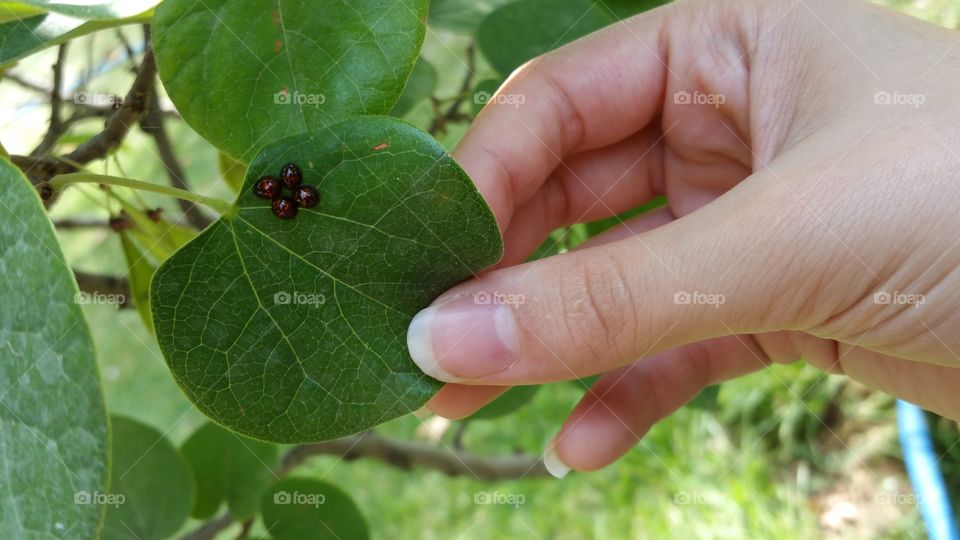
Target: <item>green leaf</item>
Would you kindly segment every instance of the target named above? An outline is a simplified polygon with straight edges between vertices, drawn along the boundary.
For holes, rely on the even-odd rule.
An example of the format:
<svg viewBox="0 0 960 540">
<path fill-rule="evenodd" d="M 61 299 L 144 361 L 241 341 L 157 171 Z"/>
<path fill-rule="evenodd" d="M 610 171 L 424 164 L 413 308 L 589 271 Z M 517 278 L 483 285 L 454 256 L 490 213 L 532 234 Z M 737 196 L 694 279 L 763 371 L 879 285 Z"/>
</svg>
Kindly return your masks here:
<svg viewBox="0 0 960 540">
<path fill-rule="evenodd" d="M 430 4 L 428 23 L 433 27 L 463 34 L 473 34 L 484 17 L 496 8 L 514 0 L 433 0 Z"/>
<path fill-rule="evenodd" d="M 587 239 L 591 238 L 618 226 L 620 226 L 632 219 L 647 212 L 657 209 L 666 205 L 667 201 L 665 197 L 657 197 L 639 206 L 624 212 L 618 215 L 585 224 Z"/>
<path fill-rule="evenodd" d="M 370 536 L 366 520 L 350 496 L 332 484 L 314 479 L 290 477 L 279 482 L 263 497 L 261 508 L 264 526 L 274 540 L 364 540 Z"/>
<path fill-rule="evenodd" d="M 187 464 L 183 457 L 171 443 L 157 430 L 128 418 L 112 416 L 112 467 L 110 496 L 114 497 L 107 505 L 107 513 L 101 537 L 105 540 L 158 540 L 167 538 L 180 529 L 188 516 L 194 500 L 194 482 Z"/>
<path fill-rule="evenodd" d="M 717 406 L 720 388 L 720 385 L 712 385 L 707 387 L 703 390 L 688 404 L 691 408 L 709 411 L 715 410 Z"/>
<path fill-rule="evenodd" d="M 16 2 L 0 2 L 0 23 L 19 20 L 30 17 L 43 14 L 45 10 Z"/>
<path fill-rule="evenodd" d="M 135 227 L 129 231 L 139 244 L 143 252 L 149 255 L 156 264 L 162 263 L 188 242 L 198 235 L 194 230 L 171 222 L 163 218 L 152 219 L 141 209 L 113 192 L 113 197 L 119 202 L 123 210 L 133 223 Z"/>
<path fill-rule="evenodd" d="M 128 232 L 124 231 L 120 235 L 122 249 L 127 265 L 127 274 L 133 303 L 144 323 L 151 333 L 153 331 L 152 316 L 149 303 L 149 288 L 155 269 L 145 254 L 135 243 Z"/>
<path fill-rule="evenodd" d="M 104 511 L 83 496 L 105 492 L 108 473 L 108 430 L 106 413 L 89 329 L 77 301 L 78 288 L 65 262 L 51 224 L 33 187 L 12 164 L 0 159 L 0 276 L 0 421 L 0 538 L 94 538 Z"/>
<path fill-rule="evenodd" d="M 474 115 L 479 114 L 482 109 L 503 83 L 503 79 L 486 79 L 476 84 L 471 97 L 471 108 Z"/>
<path fill-rule="evenodd" d="M 529 403 L 540 389 L 540 385 L 527 385 L 525 386 L 516 386 L 511 388 L 492 402 L 483 407 L 466 419 L 468 420 L 486 420 L 498 418 L 511 413 Z"/>
<path fill-rule="evenodd" d="M 422 57 L 418 59 L 415 66 L 400 98 L 394 106 L 390 114 L 397 117 L 402 117 L 422 101 L 431 97 L 435 91 L 438 76 L 435 67 Z"/>
<path fill-rule="evenodd" d="M 0 65 L 8 64 L 41 50 L 100 30 L 130 24 L 149 22 L 150 17 L 145 15 L 121 19 L 86 21 L 57 13 L 46 13 L 38 15 L 14 20 L 0 24 Z"/>
<path fill-rule="evenodd" d="M 501 6 L 482 21 L 477 33 L 478 43 L 481 51 L 495 70 L 505 77 L 527 61 L 614 22 L 610 14 L 589 0 L 567 0 L 560 2 L 553 0 L 522 0 Z"/>
<path fill-rule="evenodd" d="M 232 515 L 240 519 L 252 517 L 258 509 L 261 497 L 276 478 L 272 472 L 278 458 L 277 446 L 237 435 L 212 423 L 207 423 L 194 432 L 182 447 L 182 451 L 192 470 L 197 484 L 197 497 L 191 515 L 201 520 L 213 515 L 225 499 Z"/>
<path fill-rule="evenodd" d="M 327 0 L 323 2 L 265 2 L 261 0 L 167 0 L 157 8 L 155 24 L 157 60 L 164 86 L 186 121 L 202 136 L 233 157 L 248 163 L 259 148 L 279 138 L 318 129 L 357 114 L 384 114 L 389 112 L 399 97 L 418 56 L 424 37 L 427 0 Z"/>
<path fill-rule="evenodd" d="M 223 180 L 231 189 L 235 193 L 239 193 L 242 187 L 245 176 L 246 167 L 243 163 L 233 159 L 227 154 L 220 152 L 218 160 L 220 173 Z"/>
<path fill-rule="evenodd" d="M 24 3 L 46 10 L 82 19 L 117 19 L 129 17 L 141 14 L 149 10 L 158 4 L 161 0 L 103 0 L 99 1 L 83 0 L 20 0 Z"/>
<path fill-rule="evenodd" d="M 627 18 L 642 12 L 647 11 L 666 4 L 671 0 L 597 0 L 597 4 L 601 7 L 617 20 Z"/>
<path fill-rule="evenodd" d="M 330 128 L 277 141 L 264 149 L 251 164 L 234 214 L 223 217 L 160 267 L 152 285 L 152 305 L 159 344 L 178 383 L 203 412 L 230 429 L 260 439 L 278 442 L 303 442 L 329 439 L 357 432 L 420 408 L 441 385 L 418 370 L 406 349 L 406 331 L 412 316 L 444 291 L 498 260 L 503 249 L 496 221 L 470 179 L 430 136 L 403 122 L 387 117 L 361 117 L 339 123 Z M 306 182 L 318 186 L 320 204 L 285 222 L 272 215 L 269 202 L 255 197 L 249 188 L 260 175 L 276 174 L 285 162 L 299 163 Z"/>
</svg>

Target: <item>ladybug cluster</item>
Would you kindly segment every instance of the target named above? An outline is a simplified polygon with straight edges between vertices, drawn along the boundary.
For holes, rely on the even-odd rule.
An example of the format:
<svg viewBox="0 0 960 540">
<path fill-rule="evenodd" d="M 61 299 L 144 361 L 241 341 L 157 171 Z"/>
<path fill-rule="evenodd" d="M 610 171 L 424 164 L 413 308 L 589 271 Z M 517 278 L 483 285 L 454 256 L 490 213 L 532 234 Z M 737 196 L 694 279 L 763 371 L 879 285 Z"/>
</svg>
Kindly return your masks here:
<svg viewBox="0 0 960 540">
<path fill-rule="evenodd" d="M 295 217 L 299 208 L 308 208 L 318 204 L 319 196 L 314 186 L 302 184 L 302 174 L 300 168 L 295 163 L 287 163 L 282 167 L 278 177 L 270 176 L 261 177 L 253 186 L 253 192 L 259 198 L 271 200 L 273 213 L 280 219 L 291 219 Z M 290 191 L 290 195 L 285 195 L 283 191 L 284 187 Z"/>
</svg>

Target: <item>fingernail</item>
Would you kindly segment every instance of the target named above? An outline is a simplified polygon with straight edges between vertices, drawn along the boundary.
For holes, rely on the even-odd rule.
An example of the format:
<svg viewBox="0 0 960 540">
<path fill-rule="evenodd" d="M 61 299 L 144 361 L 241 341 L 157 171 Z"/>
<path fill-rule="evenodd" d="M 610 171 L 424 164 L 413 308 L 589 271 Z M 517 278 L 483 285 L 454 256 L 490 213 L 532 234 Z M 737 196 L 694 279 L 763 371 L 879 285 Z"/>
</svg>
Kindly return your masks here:
<svg viewBox="0 0 960 540">
<path fill-rule="evenodd" d="M 570 472 L 571 468 L 562 461 L 557 452 L 555 441 L 551 441 L 547 447 L 543 457 L 543 463 L 549 473 L 557 479 L 562 479 Z"/>
<path fill-rule="evenodd" d="M 427 308 L 416 315 L 409 327 L 407 337 L 408 348 L 412 358 L 422 371 L 434 378 L 448 382 L 455 382 L 477 379 L 505 370 L 517 360 L 519 348 L 519 334 L 513 312 L 509 305 L 493 303 L 477 303 L 474 296 L 468 296 L 450 302 Z"/>
</svg>

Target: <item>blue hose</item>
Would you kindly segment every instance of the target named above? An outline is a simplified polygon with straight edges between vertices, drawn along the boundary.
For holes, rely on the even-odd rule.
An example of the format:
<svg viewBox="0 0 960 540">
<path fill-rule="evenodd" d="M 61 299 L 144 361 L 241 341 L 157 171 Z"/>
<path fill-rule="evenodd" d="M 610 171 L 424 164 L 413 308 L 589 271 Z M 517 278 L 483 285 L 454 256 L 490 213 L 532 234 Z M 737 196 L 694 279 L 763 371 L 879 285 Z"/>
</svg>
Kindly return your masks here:
<svg viewBox="0 0 960 540">
<path fill-rule="evenodd" d="M 897 420 L 900 443 L 902 448 L 907 470 L 928 535 L 930 540 L 960 540 L 955 518 L 950 503 L 949 497 L 933 446 L 924 411 L 913 404 L 897 400 Z"/>
</svg>

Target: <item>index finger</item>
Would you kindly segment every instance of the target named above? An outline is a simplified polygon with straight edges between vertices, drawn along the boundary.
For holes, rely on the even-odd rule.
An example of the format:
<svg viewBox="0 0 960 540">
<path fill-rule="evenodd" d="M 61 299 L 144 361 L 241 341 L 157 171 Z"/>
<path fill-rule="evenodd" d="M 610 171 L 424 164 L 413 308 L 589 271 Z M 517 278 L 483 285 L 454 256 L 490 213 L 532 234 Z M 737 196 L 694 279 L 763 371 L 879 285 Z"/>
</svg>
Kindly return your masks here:
<svg viewBox="0 0 960 540">
<path fill-rule="evenodd" d="M 657 116 L 662 104 L 667 71 L 660 36 L 667 14 L 672 12 L 668 6 L 615 24 L 532 61 L 517 70 L 489 101 L 454 152 L 454 156 L 475 181 L 479 190 L 493 210 L 502 231 L 506 230 L 514 211 L 533 195 L 565 157 L 577 152 L 610 145 L 640 130 Z M 522 99 L 495 99 L 500 96 L 514 96 Z"/>
</svg>

